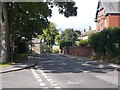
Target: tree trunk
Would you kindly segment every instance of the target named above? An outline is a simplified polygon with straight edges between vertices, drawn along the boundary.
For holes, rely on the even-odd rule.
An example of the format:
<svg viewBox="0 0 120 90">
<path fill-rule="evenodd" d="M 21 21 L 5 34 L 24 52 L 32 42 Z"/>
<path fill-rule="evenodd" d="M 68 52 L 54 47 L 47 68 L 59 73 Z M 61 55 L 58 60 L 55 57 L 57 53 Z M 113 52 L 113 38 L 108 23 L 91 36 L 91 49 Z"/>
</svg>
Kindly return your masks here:
<svg viewBox="0 0 120 90">
<path fill-rule="evenodd" d="M 2 60 L 3 62 L 8 61 L 10 61 L 10 30 L 9 25 L 8 12 L 8 2 L 2 2 L 3 18 L 1 19 L 3 20 L 2 23 L 3 31 L 2 44 Z"/>
</svg>

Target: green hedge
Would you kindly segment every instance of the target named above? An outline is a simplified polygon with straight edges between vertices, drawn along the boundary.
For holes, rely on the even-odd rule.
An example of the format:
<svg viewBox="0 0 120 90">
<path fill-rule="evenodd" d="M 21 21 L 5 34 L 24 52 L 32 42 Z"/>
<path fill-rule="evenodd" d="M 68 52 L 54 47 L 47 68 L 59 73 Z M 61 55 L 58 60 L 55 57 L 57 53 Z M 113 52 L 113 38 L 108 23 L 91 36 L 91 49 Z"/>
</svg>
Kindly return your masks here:
<svg viewBox="0 0 120 90">
<path fill-rule="evenodd" d="M 59 50 L 57 48 L 56 50 L 52 50 L 52 53 L 59 53 Z"/>
<path fill-rule="evenodd" d="M 79 42 L 79 46 L 88 46 L 89 43 L 88 40 L 80 40 Z"/>
<path fill-rule="evenodd" d="M 60 49 L 64 48 L 62 47 L 67 47 L 72 46 L 72 42 L 70 41 L 61 41 L 60 44 Z"/>
<path fill-rule="evenodd" d="M 120 29 L 115 27 L 110 27 L 107 29 L 103 30 L 100 32 L 95 33 L 89 36 L 89 43 L 92 48 L 94 48 L 95 52 L 97 52 L 103 55 L 107 55 L 112 56 L 119 55 L 120 53 Z"/>
</svg>

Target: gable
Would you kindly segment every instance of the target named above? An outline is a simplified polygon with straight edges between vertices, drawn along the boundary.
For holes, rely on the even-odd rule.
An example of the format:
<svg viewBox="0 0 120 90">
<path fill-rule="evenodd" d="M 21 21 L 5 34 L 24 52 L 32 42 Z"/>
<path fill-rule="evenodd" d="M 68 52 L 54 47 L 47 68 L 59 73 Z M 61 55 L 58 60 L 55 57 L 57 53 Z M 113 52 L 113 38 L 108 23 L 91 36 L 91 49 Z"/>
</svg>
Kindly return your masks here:
<svg viewBox="0 0 120 90">
<path fill-rule="evenodd" d="M 116 14 L 120 15 L 120 4 L 119 6 L 120 0 L 99 0 L 96 13 L 95 21 L 96 21 L 98 14 L 99 11 L 103 8 L 104 8 L 104 11 L 105 15 L 112 14 Z"/>
</svg>

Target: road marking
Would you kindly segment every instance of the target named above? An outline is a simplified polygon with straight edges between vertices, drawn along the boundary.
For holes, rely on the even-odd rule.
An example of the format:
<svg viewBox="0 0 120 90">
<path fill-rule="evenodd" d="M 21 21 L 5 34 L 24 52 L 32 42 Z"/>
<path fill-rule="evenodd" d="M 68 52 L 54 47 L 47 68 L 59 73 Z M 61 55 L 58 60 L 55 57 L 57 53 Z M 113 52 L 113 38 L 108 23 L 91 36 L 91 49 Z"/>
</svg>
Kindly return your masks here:
<svg viewBox="0 0 120 90">
<path fill-rule="evenodd" d="M 76 69 L 85 73 L 91 72 L 89 71 L 82 70 L 78 68 L 77 68 Z"/>
<path fill-rule="evenodd" d="M 44 71 L 40 70 L 39 69 L 40 73 L 44 73 L 42 72 Z"/>
<path fill-rule="evenodd" d="M 51 79 L 46 79 L 50 82 L 53 80 Z"/>
<path fill-rule="evenodd" d="M 43 81 L 39 75 L 37 74 L 35 70 L 31 68 L 31 70 L 34 76 L 37 80 L 37 81 L 42 88 L 48 88 L 44 82 L 43 84 Z"/>
<path fill-rule="evenodd" d="M 57 88 L 62 88 L 60 86 L 56 86 L 58 87 L 54 87 Z"/>
<path fill-rule="evenodd" d="M 44 80 L 40 79 L 37 79 L 38 82 L 42 82 Z"/>
<path fill-rule="evenodd" d="M 45 74 L 43 70 L 38 70 L 45 79 L 55 88 L 61 88 L 58 84 L 54 83 L 56 82 L 51 79 L 49 78 L 51 77 L 47 76 L 46 72 Z M 44 82 L 43 84 L 41 80 L 40 86 L 42 86 L 44 89 L 44 86 L 46 86 Z M 39 81 L 40 83 L 40 80 L 38 80 Z M 37 67 L 36 66 L 36 68 L 37 68 Z M 39 67 L 39 69 L 40 69 L 40 68 Z"/>
<path fill-rule="evenodd" d="M 54 83 L 55 84 L 51 84 L 54 86 L 58 86 L 58 84 Z"/>
<path fill-rule="evenodd" d="M 43 73 L 40 75 L 47 76 L 45 75 L 47 74 Z"/>
<path fill-rule="evenodd" d="M 42 86 L 46 86 L 45 83 L 39 83 L 41 87 Z"/>
</svg>

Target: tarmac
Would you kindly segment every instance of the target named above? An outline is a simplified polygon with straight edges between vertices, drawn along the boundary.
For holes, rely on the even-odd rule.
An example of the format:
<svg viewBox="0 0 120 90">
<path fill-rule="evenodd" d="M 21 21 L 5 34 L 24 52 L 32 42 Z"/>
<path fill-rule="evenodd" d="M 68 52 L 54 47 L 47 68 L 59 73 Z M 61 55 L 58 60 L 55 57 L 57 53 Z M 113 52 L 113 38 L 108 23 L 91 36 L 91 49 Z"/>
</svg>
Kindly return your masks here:
<svg viewBox="0 0 120 90">
<path fill-rule="evenodd" d="M 0 68 L 0 74 L 5 73 L 17 71 L 25 69 L 36 66 L 37 64 L 37 63 L 34 58 L 36 58 L 34 56 L 36 55 L 31 55 L 33 54 L 29 55 L 28 56 L 28 60 L 24 60 L 18 63 L 12 64 L 8 66 Z M 80 58 L 80 56 L 76 56 L 64 54 L 59 54 L 63 56 L 68 57 L 81 61 L 79 58 Z M 120 71 L 120 69 L 119 65 L 113 64 L 112 63 L 110 64 L 109 65 L 117 69 L 117 71 Z M 89 58 L 83 57 L 81 57 L 83 61 L 86 61 L 90 63 L 88 59 Z M 96 63 L 91 63 L 92 64 L 100 64 L 100 63 L 100 62 L 97 61 Z M 109 63 L 104 63 L 104 64 L 108 64 Z M 101 63 L 101 64 L 103 65 L 103 63 Z"/>
</svg>

